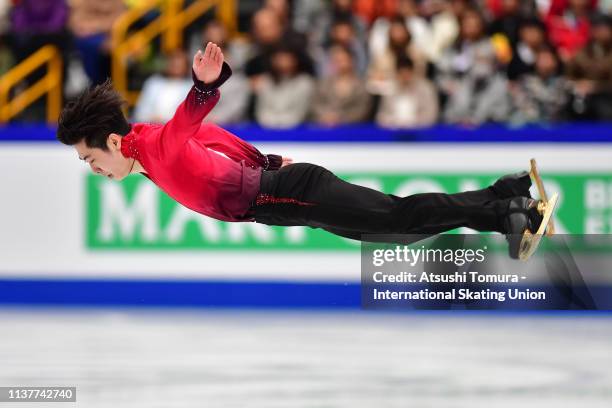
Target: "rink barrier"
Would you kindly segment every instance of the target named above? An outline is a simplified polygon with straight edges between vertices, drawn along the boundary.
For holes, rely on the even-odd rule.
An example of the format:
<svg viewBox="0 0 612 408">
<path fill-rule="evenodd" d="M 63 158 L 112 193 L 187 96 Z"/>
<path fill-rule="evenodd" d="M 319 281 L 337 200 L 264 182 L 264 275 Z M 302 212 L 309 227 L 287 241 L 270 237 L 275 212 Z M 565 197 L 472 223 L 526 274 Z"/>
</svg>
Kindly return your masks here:
<svg viewBox="0 0 612 408">
<path fill-rule="evenodd" d="M 356 282 L 315 282 L 245 281 L 167 280 L 67 279 L 0 279 L 0 306 L 118 307 L 163 308 L 227 308 L 250 309 L 309 309 L 352 310 L 361 309 L 360 284 Z M 609 299 L 606 304 L 598 303 L 598 310 L 587 310 L 579 312 L 612 312 L 612 285 L 589 286 L 588 290 L 598 299 Z M 533 308 L 523 309 L 515 304 L 510 303 L 492 311 L 515 311 L 524 313 L 535 312 L 553 313 L 566 311 Z M 456 306 L 452 310 L 469 310 L 469 307 Z M 533 290 L 552 289 L 548 286 L 533 287 Z M 397 311 L 424 311 L 404 308 Z M 427 310 L 451 310 L 442 305 L 439 309 Z"/>
<path fill-rule="evenodd" d="M 513 128 L 499 125 L 487 125 L 476 128 L 470 128 L 441 125 L 429 128 L 402 130 L 385 130 L 372 125 L 343 126 L 330 129 L 316 126 L 301 126 L 293 129 L 279 130 L 266 129 L 252 125 L 231 126 L 226 128 L 249 142 L 310 142 L 314 143 L 329 142 L 387 142 L 470 143 L 474 142 L 527 143 L 612 143 L 612 124 L 598 123 L 579 124 L 575 123 L 545 127 L 533 125 Z M 0 127 L 0 142 L 56 142 L 55 128 L 42 125 L 9 125 Z"/>
</svg>

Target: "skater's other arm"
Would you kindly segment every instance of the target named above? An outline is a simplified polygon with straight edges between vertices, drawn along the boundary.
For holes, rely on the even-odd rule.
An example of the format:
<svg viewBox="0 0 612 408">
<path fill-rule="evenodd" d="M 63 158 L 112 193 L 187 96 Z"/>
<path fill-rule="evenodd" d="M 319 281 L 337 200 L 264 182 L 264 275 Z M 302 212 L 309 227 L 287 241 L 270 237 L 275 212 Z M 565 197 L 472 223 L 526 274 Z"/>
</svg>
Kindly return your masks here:
<svg viewBox="0 0 612 408">
<path fill-rule="evenodd" d="M 171 155 L 181 150 L 182 146 L 198 131 L 206 115 L 214 108 L 220 97 L 219 87 L 233 74 L 229 65 L 225 62 L 222 51 L 216 44 L 209 42 L 204 52 L 200 50 L 193 56 L 192 77 L 194 84 L 184 101 L 180 104 L 171 120 L 167 122 L 163 129 L 160 139 L 160 148 L 164 154 Z"/>
</svg>

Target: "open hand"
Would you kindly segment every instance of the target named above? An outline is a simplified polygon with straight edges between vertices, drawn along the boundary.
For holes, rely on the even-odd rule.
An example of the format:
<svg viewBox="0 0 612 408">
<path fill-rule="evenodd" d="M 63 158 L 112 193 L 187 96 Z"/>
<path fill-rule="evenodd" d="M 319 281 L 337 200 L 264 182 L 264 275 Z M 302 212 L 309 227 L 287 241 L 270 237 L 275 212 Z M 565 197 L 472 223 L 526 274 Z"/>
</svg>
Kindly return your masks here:
<svg viewBox="0 0 612 408">
<path fill-rule="evenodd" d="M 193 69 L 197 78 L 207 84 L 214 82 L 220 75 L 224 59 L 221 49 L 215 44 L 209 41 L 204 52 L 200 50 L 194 55 L 193 64 Z"/>
</svg>

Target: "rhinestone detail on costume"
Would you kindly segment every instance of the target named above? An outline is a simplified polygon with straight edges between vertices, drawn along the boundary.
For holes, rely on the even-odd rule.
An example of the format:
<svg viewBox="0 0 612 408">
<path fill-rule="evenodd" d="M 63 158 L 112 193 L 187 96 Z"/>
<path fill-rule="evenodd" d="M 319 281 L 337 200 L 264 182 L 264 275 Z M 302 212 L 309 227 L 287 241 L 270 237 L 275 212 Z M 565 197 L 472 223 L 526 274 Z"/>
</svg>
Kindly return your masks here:
<svg viewBox="0 0 612 408">
<path fill-rule="evenodd" d="M 136 146 L 135 139 L 133 136 L 127 136 L 122 140 L 123 145 L 126 145 L 128 157 L 134 158 L 138 160 L 140 159 L 139 151 L 138 150 Z"/>
<path fill-rule="evenodd" d="M 275 197 L 271 195 L 267 194 L 260 194 L 256 198 L 255 205 L 260 206 L 258 205 L 273 204 L 293 204 L 305 206 L 309 206 L 316 205 L 315 203 L 305 202 L 292 198 Z"/>
<path fill-rule="evenodd" d="M 195 97 L 195 99 L 198 105 L 203 105 L 206 101 L 208 98 L 213 97 L 216 93 L 216 89 L 206 90 L 202 90 L 198 88 L 198 87 L 194 85 L 193 88 L 196 92 Z"/>
</svg>

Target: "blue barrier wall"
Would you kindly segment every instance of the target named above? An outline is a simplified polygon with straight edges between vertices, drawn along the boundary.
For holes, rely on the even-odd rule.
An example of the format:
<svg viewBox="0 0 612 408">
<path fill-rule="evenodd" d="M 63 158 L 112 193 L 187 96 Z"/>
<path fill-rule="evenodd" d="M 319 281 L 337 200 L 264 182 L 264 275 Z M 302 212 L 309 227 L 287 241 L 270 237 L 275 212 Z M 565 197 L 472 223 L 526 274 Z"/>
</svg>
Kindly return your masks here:
<svg viewBox="0 0 612 408">
<path fill-rule="evenodd" d="M 612 124 L 605 123 L 599 124 L 592 123 L 588 124 L 568 124 L 549 126 L 526 126 L 514 128 L 496 125 L 488 125 L 476 128 L 471 128 L 440 125 L 432 128 L 403 130 L 386 130 L 369 125 L 353 126 L 344 126 L 331 129 L 313 126 L 305 126 L 284 130 L 271 130 L 252 125 L 236 126 L 226 128 L 243 139 L 254 142 L 270 142 L 274 141 L 291 142 L 388 142 L 497 142 L 536 143 L 540 142 L 577 143 L 612 142 Z M 36 142 L 55 141 L 55 128 L 39 125 L 11 125 L 0 127 L 0 142 L 5 141 Z"/>
</svg>

